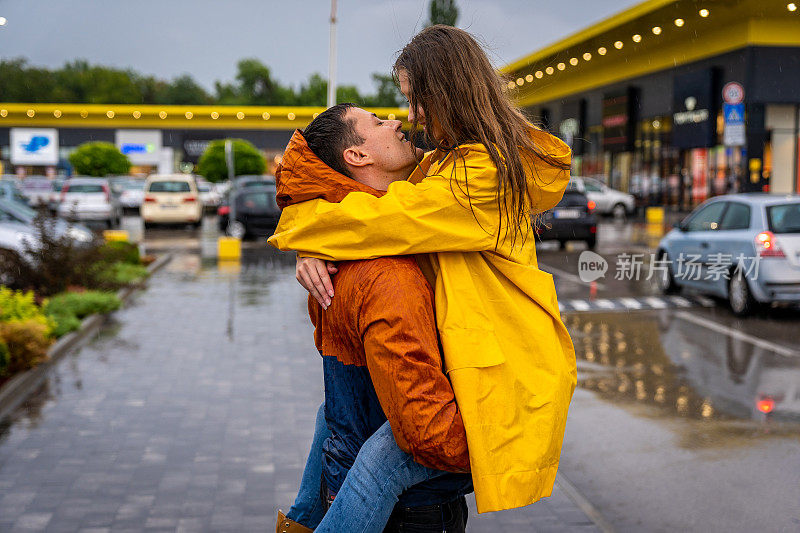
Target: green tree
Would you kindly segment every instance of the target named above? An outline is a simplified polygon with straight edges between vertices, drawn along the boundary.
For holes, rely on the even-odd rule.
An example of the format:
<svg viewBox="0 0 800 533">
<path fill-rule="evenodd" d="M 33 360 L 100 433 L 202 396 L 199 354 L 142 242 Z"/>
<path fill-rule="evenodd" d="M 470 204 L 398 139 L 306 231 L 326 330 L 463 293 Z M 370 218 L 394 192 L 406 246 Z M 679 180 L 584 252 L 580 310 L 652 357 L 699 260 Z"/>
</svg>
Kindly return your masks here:
<svg viewBox="0 0 800 533">
<path fill-rule="evenodd" d="M 372 76 L 373 81 L 376 86 L 376 93 L 372 95 L 367 95 L 362 98 L 363 105 L 370 107 L 399 107 L 404 103 L 404 99 L 396 83 L 391 75 L 377 73 L 373 73 Z"/>
<path fill-rule="evenodd" d="M 189 74 L 184 74 L 174 79 L 171 83 L 166 86 L 156 102 L 161 104 L 174 105 L 208 104 L 213 103 L 211 98 L 202 86 L 200 86 Z"/>
<path fill-rule="evenodd" d="M 119 149 L 113 144 L 105 142 L 90 142 L 80 145 L 69 157 L 70 162 L 77 174 L 99 177 L 109 175 L 126 174 L 130 169 L 131 163 L 127 156 L 121 153 Z"/>
<path fill-rule="evenodd" d="M 248 141 L 240 139 L 231 139 L 234 159 L 234 176 L 255 174 L 259 175 L 266 171 L 266 161 L 264 155 Z M 197 167 L 197 172 L 212 182 L 219 182 L 228 178 L 228 172 L 225 157 L 225 140 L 216 140 L 211 142 L 200 158 Z"/>
<path fill-rule="evenodd" d="M 440 24 L 451 26 L 455 26 L 459 15 L 458 9 L 454 0 L 430 0 L 429 8 L 430 14 L 430 19 L 429 26 Z"/>
</svg>

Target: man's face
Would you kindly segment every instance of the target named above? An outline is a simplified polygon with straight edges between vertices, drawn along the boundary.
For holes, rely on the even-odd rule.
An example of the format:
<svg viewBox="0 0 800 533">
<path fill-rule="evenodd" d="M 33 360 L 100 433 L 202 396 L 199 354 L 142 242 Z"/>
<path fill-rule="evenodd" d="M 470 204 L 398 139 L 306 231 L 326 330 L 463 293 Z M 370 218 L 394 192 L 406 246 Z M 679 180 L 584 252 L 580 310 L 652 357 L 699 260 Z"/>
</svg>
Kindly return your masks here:
<svg viewBox="0 0 800 533">
<path fill-rule="evenodd" d="M 350 108 L 344 119 L 355 121 L 355 128 L 357 132 L 365 141 L 362 145 L 354 148 L 361 152 L 375 168 L 383 173 L 397 174 L 401 173 L 410 174 L 423 154 L 421 149 L 413 147 L 401 130 L 402 123 L 398 120 L 381 120 L 374 114 L 360 108 Z"/>
</svg>

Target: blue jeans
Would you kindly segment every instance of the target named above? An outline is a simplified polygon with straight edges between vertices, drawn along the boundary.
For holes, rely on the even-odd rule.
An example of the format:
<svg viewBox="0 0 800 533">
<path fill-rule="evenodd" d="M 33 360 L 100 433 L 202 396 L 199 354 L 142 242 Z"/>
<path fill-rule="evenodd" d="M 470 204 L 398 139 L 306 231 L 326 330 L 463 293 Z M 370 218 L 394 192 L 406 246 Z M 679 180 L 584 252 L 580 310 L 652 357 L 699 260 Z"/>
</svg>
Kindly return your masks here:
<svg viewBox="0 0 800 533">
<path fill-rule="evenodd" d="M 329 435 L 324 416 L 324 403 L 318 412 L 312 448 L 308 458 L 296 500 L 286 516 L 291 519 L 313 529 L 318 533 L 335 533 L 343 531 L 355 533 L 375 533 L 384 529 L 401 494 L 407 489 L 419 483 L 438 477 L 446 472 L 427 468 L 415 462 L 412 456 L 399 449 L 392 433 L 390 425 L 387 421 L 365 442 L 336 497 L 326 513 L 321 493 L 322 445 Z"/>
</svg>

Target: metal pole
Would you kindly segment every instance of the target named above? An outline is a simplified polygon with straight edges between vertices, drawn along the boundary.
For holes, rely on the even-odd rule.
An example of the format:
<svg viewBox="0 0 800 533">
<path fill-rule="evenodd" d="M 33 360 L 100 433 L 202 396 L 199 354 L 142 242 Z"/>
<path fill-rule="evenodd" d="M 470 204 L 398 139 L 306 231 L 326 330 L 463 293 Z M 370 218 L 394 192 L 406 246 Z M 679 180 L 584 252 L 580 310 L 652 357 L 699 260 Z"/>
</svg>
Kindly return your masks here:
<svg viewBox="0 0 800 533">
<path fill-rule="evenodd" d="M 233 148 L 231 139 L 225 139 L 225 159 L 228 172 L 228 176 L 230 183 L 230 206 L 228 228 L 230 229 L 232 224 L 236 222 L 236 192 L 234 158 Z"/>
<path fill-rule="evenodd" d="M 331 0 L 330 31 L 329 58 L 328 94 L 327 101 L 327 108 L 336 105 L 336 8 L 337 0 Z"/>
</svg>

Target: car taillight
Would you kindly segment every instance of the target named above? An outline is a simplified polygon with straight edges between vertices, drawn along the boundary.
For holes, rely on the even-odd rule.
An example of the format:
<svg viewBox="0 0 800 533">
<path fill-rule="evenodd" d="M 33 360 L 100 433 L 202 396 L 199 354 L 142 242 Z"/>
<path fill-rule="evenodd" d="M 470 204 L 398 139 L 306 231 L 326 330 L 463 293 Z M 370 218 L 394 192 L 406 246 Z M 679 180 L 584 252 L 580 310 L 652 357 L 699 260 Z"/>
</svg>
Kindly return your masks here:
<svg viewBox="0 0 800 533">
<path fill-rule="evenodd" d="M 774 409 L 775 403 L 773 399 L 769 397 L 763 397 L 756 402 L 756 406 L 759 411 L 765 414 L 771 413 Z"/>
<path fill-rule="evenodd" d="M 770 231 L 766 231 L 758 234 L 755 239 L 756 249 L 759 256 L 766 257 L 785 257 L 784 253 L 777 244 L 774 234 Z"/>
<path fill-rule="evenodd" d="M 228 206 L 220 206 L 217 213 L 222 216 L 224 215 L 228 215 L 230 212 L 230 207 Z"/>
<path fill-rule="evenodd" d="M 110 202 L 110 191 L 107 185 L 103 185 L 102 187 L 106 197 L 106 202 Z"/>
<path fill-rule="evenodd" d="M 596 204 L 594 201 L 590 200 L 589 200 L 587 204 L 587 208 L 590 213 L 596 208 Z"/>
<path fill-rule="evenodd" d="M 62 203 L 65 199 L 66 194 L 69 188 L 69 186 L 67 185 L 65 185 L 62 187 L 60 200 Z"/>
<path fill-rule="evenodd" d="M 193 196 L 188 196 L 190 197 L 185 197 L 183 200 L 184 203 L 191 203 L 196 201 L 196 198 Z"/>
<path fill-rule="evenodd" d="M 148 203 L 152 203 L 156 202 L 156 198 L 152 196 L 145 196 L 143 200 L 144 202 Z"/>
</svg>

